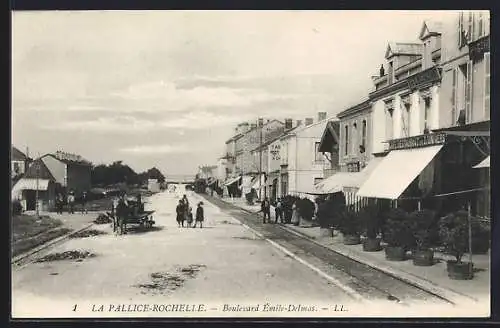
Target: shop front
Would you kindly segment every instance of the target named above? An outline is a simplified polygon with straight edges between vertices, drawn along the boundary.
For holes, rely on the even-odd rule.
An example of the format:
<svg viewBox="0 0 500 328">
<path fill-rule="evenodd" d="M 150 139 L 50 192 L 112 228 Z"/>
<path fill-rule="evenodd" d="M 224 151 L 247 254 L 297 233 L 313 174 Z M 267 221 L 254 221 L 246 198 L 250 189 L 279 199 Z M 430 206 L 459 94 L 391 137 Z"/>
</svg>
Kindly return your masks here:
<svg viewBox="0 0 500 328">
<path fill-rule="evenodd" d="M 435 210 L 440 215 L 466 208 L 470 205 L 472 215 L 486 216 L 489 212 L 489 204 L 486 200 L 489 196 L 489 192 L 485 174 L 473 168 L 489 156 L 489 131 L 441 131 L 441 132 L 400 139 L 394 139 L 389 142 L 389 152 L 382 160 L 375 170 L 359 189 L 357 195 L 363 197 L 387 200 L 391 202 L 392 207 L 400 207 L 407 211 L 411 211 L 424 208 Z"/>
</svg>

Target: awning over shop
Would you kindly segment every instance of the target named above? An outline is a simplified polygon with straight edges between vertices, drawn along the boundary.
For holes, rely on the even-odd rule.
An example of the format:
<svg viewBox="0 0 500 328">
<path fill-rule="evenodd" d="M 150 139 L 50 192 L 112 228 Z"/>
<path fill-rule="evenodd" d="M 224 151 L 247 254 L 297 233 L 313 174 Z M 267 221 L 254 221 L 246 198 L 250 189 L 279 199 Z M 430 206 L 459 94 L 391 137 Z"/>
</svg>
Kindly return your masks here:
<svg viewBox="0 0 500 328">
<path fill-rule="evenodd" d="M 13 186 L 12 190 L 12 194 L 16 194 L 21 191 L 24 190 L 30 190 L 47 191 L 50 180 L 46 179 L 38 179 L 38 184 L 36 179 L 22 178 Z"/>
<path fill-rule="evenodd" d="M 407 149 L 394 150 L 384 157 L 379 165 L 360 188 L 357 194 L 358 196 L 388 199 L 397 199 L 432 160 L 444 145 L 437 145 L 428 147 Z"/>
<path fill-rule="evenodd" d="M 262 188 L 260 187 L 265 187 L 265 176 L 266 175 L 262 174 L 260 175 L 260 179 L 257 177 L 253 183 L 252 188 L 257 189 L 255 190 Z"/>
<path fill-rule="evenodd" d="M 490 156 L 487 156 L 484 160 L 472 168 L 490 168 Z"/>
<path fill-rule="evenodd" d="M 242 182 L 240 188 L 243 192 L 244 193 L 246 194 L 250 192 L 252 184 L 252 181 L 253 177 L 248 175 L 246 175 L 242 177 Z"/>
<path fill-rule="evenodd" d="M 226 181 L 224 184 L 224 186 L 228 186 L 231 185 L 236 182 L 239 181 L 240 177 L 236 177 L 234 178 L 230 178 L 227 180 Z"/>
<path fill-rule="evenodd" d="M 339 172 L 331 176 L 326 179 L 315 185 L 315 189 L 311 194 L 329 194 L 344 191 L 345 188 L 352 188 L 356 189 L 360 187 L 368 178 L 375 169 L 382 161 L 383 157 L 374 157 L 362 171 L 358 172 Z"/>
</svg>

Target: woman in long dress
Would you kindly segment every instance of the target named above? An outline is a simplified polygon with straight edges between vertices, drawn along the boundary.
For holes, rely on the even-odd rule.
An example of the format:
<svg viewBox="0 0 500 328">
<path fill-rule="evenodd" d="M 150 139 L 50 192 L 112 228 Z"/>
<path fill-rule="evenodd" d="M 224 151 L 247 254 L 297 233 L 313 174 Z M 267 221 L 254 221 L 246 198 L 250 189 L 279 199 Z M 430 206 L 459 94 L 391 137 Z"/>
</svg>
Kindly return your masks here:
<svg viewBox="0 0 500 328">
<path fill-rule="evenodd" d="M 298 210 L 297 201 L 293 203 L 292 208 L 292 218 L 291 223 L 297 226 L 299 225 L 299 215 Z"/>
</svg>

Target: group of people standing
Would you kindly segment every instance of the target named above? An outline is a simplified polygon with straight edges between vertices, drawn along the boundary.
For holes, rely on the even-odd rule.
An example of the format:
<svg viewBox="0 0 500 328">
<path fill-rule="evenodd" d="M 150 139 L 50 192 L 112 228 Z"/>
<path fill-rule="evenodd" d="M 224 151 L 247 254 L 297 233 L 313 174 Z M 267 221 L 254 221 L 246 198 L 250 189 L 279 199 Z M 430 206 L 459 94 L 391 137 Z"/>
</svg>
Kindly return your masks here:
<svg viewBox="0 0 500 328">
<path fill-rule="evenodd" d="M 193 223 L 193 217 L 192 208 L 189 203 L 189 200 L 185 194 L 180 200 L 176 208 L 176 220 L 179 227 L 185 227 L 185 221 L 186 223 L 186 227 L 191 227 L 196 228 L 198 223 L 200 224 L 201 229 L 203 224 L 204 218 L 204 210 L 202 206 L 204 202 L 199 202 L 197 206 L 196 213 L 194 220 L 194 226 Z"/>
<path fill-rule="evenodd" d="M 288 195 L 277 199 L 274 203 L 275 213 L 275 219 L 274 223 L 293 224 L 298 226 L 302 218 L 311 222 L 317 211 L 317 205 L 308 198 L 302 198 L 295 196 Z M 261 208 L 260 212 L 263 214 L 263 223 L 271 222 L 270 212 L 271 206 L 270 200 L 266 197 L 261 203 Z"/>
<path fill-rule="evenodd" d="M 63 214 L 64 205 L 67 204 L 68 206 L 68 213 L 73 214 L 75 213 L 76 201 L 75 195 L 74 191 L 70 191 L 67 196 L 66 199 L 63 194 L 59 192 L 56 196 L 55 202 L 56 212 L 59 214 Z M 81 208 L 81 213 L 88 213 L 86 205 L 87 201 L 87 192 L 83 192 L 80 200 Z"/>
</svg>

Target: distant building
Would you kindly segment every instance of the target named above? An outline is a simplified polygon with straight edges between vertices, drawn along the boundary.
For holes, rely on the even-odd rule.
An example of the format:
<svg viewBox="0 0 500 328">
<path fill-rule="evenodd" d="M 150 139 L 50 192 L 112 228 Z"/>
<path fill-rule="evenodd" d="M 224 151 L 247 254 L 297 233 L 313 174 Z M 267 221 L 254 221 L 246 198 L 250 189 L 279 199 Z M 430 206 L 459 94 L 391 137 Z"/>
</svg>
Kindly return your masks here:
<svg viewBox="0 0 500 328">
<path fill-rule="evenodd" d="M 18 149 L 12 145 L 11 150 L 11 178 L 14 179 L 23 175 L 26 171 L 29 165 L 30 161 L 29 157 Z"/>
<path fill-rule="evenodd" d="M 160 182 L 159 184 L 158 179 L 148 179 L 148 190 L 155 193 L 160 192 Z"/>
</svg>

